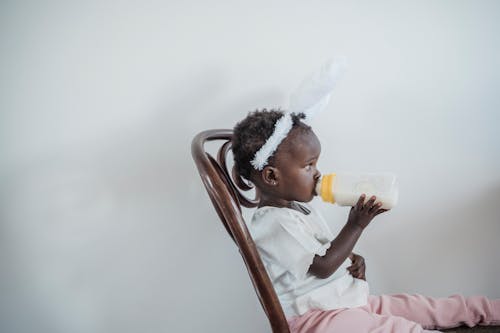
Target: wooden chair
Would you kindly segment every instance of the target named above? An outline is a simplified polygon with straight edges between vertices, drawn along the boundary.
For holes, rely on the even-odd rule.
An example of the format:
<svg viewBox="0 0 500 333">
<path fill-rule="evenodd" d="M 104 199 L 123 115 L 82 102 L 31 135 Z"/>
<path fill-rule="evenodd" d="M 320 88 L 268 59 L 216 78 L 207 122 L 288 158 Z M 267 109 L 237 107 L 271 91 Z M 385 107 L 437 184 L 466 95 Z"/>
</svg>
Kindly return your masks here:
<svg viewBox="0 0 500 333">
<path fill-rule="evenodd" d="M 249 274 L 257 295 L 270 323 L 273 333 L 289 333 L 289 327 L 271 281 L 260 258 L 252 238 L 243 219 L 241 206 L 249 208 L 256 207 L 259 199 L 257 193 L 254 199 L 249 199 L 240 192 L 252 189 L 227 168 L 226 157 L 231 148 L 232 130 L 222 129 L 203 131 L 193 138 L 191 148 L 192 155 L 206 189 L 218 215 L 230 236 L 238 247 Z M 205 142 L 216 140 L 222 141 L 216 159 L 205 150 Z"/>
</svg>

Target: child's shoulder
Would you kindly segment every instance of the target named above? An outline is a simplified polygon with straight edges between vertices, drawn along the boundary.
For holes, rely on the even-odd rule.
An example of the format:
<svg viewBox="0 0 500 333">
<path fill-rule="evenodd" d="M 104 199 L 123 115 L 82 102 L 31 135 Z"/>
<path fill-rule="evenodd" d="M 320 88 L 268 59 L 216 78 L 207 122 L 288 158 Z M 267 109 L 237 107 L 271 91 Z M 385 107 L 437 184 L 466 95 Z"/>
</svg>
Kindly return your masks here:
<svg viewBox="0 0 500 333">
<path fill-rule="evenodd" d="M 303 211 L 299 211 L 295 209 L 285 207 L 263 206 L 256 209 L 253 214 L 252 219 L 252 224 L 259 224 L 265 222 L 275 221 L 279 221 L 283 223 L 292 223 L 298 220 L 308 219 L 315 215 L 315 209 L 310 205 L 306 203 L 299 203 L 306 209 L 304 210 L 310 214 L 307 214 Z"/>
<path fill-rule="evenodd" d="M 314 234 L 320 233 L 330 235 L 329 228 L 314 208 L 310 204 L 299 203 L 309 211 L 306 215 L 303 210 L 281 207 L 264 206 L 256 209 L 251 220 L 247 225 L 250 232 L 255 241 L 260 243 L 270 241 L 274 242 L 280 237 L 284 235 L 291 235 L 296 239 L 302 238 L 304 234 Z"/>
<path fill-rule="evenodd" d="M 252 218 L 252 222 L 258 222 L 264 220 L 273 219 L 282 217 L 286 217 L 290 216 L 290 209 L 283 207 L 265 206 L 261 206 L 263 207 L 258 207 L 254 212 Z"/>
</svg>

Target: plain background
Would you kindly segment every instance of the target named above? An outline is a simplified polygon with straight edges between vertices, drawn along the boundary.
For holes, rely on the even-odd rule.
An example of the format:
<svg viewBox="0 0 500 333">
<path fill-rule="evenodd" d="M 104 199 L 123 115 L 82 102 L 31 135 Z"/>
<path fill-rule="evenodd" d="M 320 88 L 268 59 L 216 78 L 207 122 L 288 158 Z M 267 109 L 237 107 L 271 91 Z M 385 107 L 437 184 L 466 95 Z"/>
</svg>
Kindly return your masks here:
<svg viewBox="0 0 500 333">
<path fill-rule="evenodd" d="M 332 56 L 346 56 L 350 68 L 336 89 L 328 110 L 312 123 L 322 145 L 321 171 L 394 172 L 400 179 L 400 202 L 394 210 L 378 217 L 366 231 L 355 249 L 367 259 L 367 274 L 373 294 L 403 292 L 442 296 L 458 293 L 500 297 L 500 174 L 499 95 L 500 63 L 500 1 L 232 1 L 2 1 L 0 5 L 0 173 L 0 323 L 2 332 L 103 332 L 270 332 L 269 327 L 240 257 L 215 214 L 190 156 L 190 141 L 197 132 L 211 128 L 230 128 L 250 111 L 258 108 L 287 107 L 288 95 L 304 77 Z M 334 228 L 343 225 L 349 209 L 314 202 Z"/>
</svg>

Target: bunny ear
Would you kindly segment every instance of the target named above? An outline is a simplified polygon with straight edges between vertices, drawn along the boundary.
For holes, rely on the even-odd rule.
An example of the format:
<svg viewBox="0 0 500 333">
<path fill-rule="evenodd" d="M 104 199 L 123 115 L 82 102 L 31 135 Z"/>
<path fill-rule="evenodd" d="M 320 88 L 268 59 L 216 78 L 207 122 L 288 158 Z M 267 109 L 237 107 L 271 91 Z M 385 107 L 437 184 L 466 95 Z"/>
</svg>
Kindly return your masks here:
<svg viewBox="0 0 500 333">
<path fill-rule="evenodd" d="M 345 57 L 340 57 L 333 60 L 328 61 L 320 70 L 314 73 L 304 80 L 290 96 L 289 111 L 295 113 L 304 113 L 306 116 L 305 122 L 307 123 L 318 113 L 324 110 L 328 104 L 330 99 L 331 93 L 337 82 L 346 70 L 347 64 Z"/>
<path fill-rule="evenodd" d="M 273 133 L 266 141 L 262 147 L 255 153 L 254 157 L 250 162 L 255 169 L 261 171 L 267 164 L 269 158 L 288 134 L 293 125 L 291 113 L 304 113 L 306 117 L 304 122 L 309 124 L 309 121 L 318 113 L 325 109 L 329 102 L 331 92 L 342 75 L 346 67 L 346 62 L 345 58 L 338 58 L 333 61 L 329 61 L 318 71 L 302 82 L 291 96 L 290 99 L 289 111 L 283 114 L 283 116 L 275 123 L 275 127 Z"/>
</svg>

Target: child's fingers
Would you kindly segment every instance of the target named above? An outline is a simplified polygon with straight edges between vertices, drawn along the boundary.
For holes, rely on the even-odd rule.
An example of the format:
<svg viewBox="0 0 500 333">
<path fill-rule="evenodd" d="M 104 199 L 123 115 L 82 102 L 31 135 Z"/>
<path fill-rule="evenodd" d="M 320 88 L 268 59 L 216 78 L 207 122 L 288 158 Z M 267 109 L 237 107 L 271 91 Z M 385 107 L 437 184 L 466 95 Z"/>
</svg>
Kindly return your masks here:
<svg viewBox="0 0 500 333">
<path fill-rule="evenodd" d="M 352 265 L 348 267 L 347 266 L 347 270 L 350 272 L 352 272 L 359 269 L 360 268 L 359 265 Z"/>
<path fill-rule="evenodd" d="M 369 211 L 372 207 L 375 202 L 376 199 L 377 201 L 377 197 L 373 195 L 372 195 L 369 200 L 365 203 L 364 207 L 362 207 L 364 210 Z"/>
<path fill-rule="evenodd" d="M 367 203 L 365 205 L 365 209 L 366 207 L 369 211 L 371 209 L 374 204 L 376 200 L 376 196 L 371 196 Z"/>
<path fill-rule="evenodd" d="M 358 278 L 362 278 L 360 277 L 364 275 L 363 274 L 362 270 L 358 269 L 357 270 L 349 271 L 349 272 L 353 277 Z"/>
<path fill-rule="evenodd" d="M 357 270 L 361 269 L 364 265 L 364 261 L 358 260 L 360 261 L 355 261 L 351 266 L 347 267 L 347 270 Z"/>
<path fill-rule="evenodd" d="M 379 202 L 375 204 L 369 209 L 369 213 L 373 213 L 378 211 L 382 205 L 382 204 L 383 203 Z"/>
<path fill-rule="evenodd" d="M 376 211 L 374 215 L 375 216 L 376 216 L 389 210 L 387 209 L 380 209 Z"/>
<path fill-rule="evenodd" d="M 366 195 L 364 194 L 362 194 L 359 198 L 356 204 L 355 208 L 358 210 L 362 209 Z"/>
</svg>

